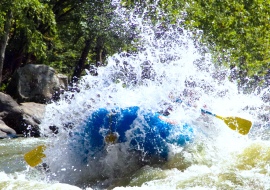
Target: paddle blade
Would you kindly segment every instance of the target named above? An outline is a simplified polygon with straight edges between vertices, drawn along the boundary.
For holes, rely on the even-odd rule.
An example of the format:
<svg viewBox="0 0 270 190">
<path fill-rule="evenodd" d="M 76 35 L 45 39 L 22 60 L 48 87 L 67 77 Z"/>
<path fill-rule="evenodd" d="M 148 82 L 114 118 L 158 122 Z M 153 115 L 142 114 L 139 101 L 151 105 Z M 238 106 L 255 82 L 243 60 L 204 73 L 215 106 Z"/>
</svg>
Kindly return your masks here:
<svg viewBox="0 0 270 190">
<path fill-rule="evenodd" d="M 224 121 L 227 125 L 229 127 L 233 130 L 237 130 L 240 134 L 244 135 L 248 134 L 250 129 L 252 125 L 252 122 L 248 120 L 237 117 L 225 117 L 215 116 L 217 117 L 223 120 L 224 120 Z"/>
<path fill-rule="evenodd" d="M 113 144 L 117 143 L 117 135 L 114 133 L 110 133 L 106 136 L 105 141 L 107 144 Z"/>
<path fill-rule="evenodd" d="M 36 166 L 37 165 L 42 162 L 42 158 L 46 157 L 47 156 L 43 153 L 46 148 L 46 146 L 44 145 L 42 145 L 29 152 L 25 154 L 24 158 L 27 163 L 32 167 Z"/>
</svg>

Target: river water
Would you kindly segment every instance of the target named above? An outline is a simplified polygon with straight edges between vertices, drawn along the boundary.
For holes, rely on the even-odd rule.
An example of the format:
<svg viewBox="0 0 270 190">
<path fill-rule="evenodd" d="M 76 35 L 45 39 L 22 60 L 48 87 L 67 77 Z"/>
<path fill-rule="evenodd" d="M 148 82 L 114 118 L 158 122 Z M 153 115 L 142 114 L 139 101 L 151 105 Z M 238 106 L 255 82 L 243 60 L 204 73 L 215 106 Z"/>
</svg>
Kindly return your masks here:
<svg viewBox="0 0 270 190">
<path fill-rule="evenodd" d="M 5 139 L 0 141 L 1 156 L 0 163 L 0 189 L 116 189 L 206 189 L 270 189 L 270 141 L 269 121 L 266 116 L 269 112 L 268 103 L 262 102 L 262 97 L 269 92 L 267 88 L 247 94 L 241 93 L 236 82 L 227 80 L 230 74 L 227 69 L 214 64 L 211 59 L 211 55 L 207 50 L 207 45 L 202 45 L 192 37 L 200 32 L 189 31 L 178 25 L 167 26 L 166 30 L 158 23 L 154 26 L 149 25 L 138 14 L 130 13 L 128 18 L 138 27 L 137 36 L 138 42 L 134 45 L 140 50 L 136 53 L 119 53 L 108 58 L 108 66 L 97 68 L 98 76 L 85 75 L 77 86 L 79 91 L 64 93 L 59 101 L 47 105 L 45 117 L 41 124 L 42 138 L 29 138 Z M 198 129 L 195 140 L 183 147 L 171 145 L 168 159 L 162 162 L 143 162 L 142 158 L 128 152 L 124 145 L 115 145 L 108 147 L 106 155 L 91 158 L 90 162 L 84 165 L 77 162 L 78 155 L 76 152 L 77 142 L 70 138 L 73 131 L 79 129 L 82 124 L 93 111 L 100 108 L 130 107 L 137 106 L 143 109 L 150 109 L 156 112 L 171 108 L 169 118 L 179 122 L 184 121 Z M 232 130 L 221 120 L 212 116 L 202 115 L 199 108 L 203 108 L 221 116 L 236 116 L 252 121 L 253 125 L 249 134 L 244 136 Z M 51 145 L 45 151 L 46 157 L 42 161 L 48 165 L 47 171 L 40 165 L 33 168 L 27 165 L 23 158 L 24 154 L 36 147 L 44 144 Z M 193 107 L 177 103 L 176 98 L 188 103 Z M 54 135 L 49 126 L 53 126 L 58 129 L 58 133 Z M 108 133 L 108 126 L 104 126 L 100 133 Z"/>
</svg>

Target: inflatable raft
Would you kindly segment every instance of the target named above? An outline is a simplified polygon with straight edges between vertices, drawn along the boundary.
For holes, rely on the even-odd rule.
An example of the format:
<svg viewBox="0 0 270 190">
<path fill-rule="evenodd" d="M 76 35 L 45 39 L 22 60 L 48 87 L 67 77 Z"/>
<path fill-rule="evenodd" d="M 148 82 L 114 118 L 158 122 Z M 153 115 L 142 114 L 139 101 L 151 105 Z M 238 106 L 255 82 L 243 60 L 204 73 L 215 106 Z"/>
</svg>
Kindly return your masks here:
<svg viewBox="0 0 270 190">
<path fill-rule="evenodd" d="M 110 110 L 104 109 L 100 109 L 92 113 L 82 125 L 81 124 L 80 130 L 73 134 L 73 142 L 77 142 L 77 148 L 79 154 L 83 153 L 82 157 L 92 157 L 103 151 L 108 145 L 108 134 L 113 133 L 113 135 L 117 137 L 113 143 L 125 143 L 129 150 L 134 150 L 141 151 L 144 155 L 161 157 L 166 159 L 169 152 L 169 144 L 174 144 L 179 146 L 183 146 L 194 139 L 195 135 L 195 128 L 185 123 L 176 123 L 170 120 L 169 118 L 158 113 L 151 112 L 151 110 L 142 110 L 138 107 L 131 107 L 127 108 L 117 108 Z M 107 136 L 107 142 L 105 141 Z"/>
</svg>

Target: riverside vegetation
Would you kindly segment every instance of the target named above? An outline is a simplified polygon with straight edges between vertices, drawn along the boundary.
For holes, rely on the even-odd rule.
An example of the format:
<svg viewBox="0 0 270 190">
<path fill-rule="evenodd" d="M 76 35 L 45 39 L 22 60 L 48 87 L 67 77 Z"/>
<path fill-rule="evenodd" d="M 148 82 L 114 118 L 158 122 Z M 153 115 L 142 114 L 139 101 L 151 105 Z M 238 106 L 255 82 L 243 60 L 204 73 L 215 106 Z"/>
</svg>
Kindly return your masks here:
<svg viewBox="0 0 270 190">
<path fill-rule="evenodd" d="M 90 69 L 92 75 L 98 75 L 95 68 L 106 65 L 106 57 L 115 53 L 123 51 L 140 51 L 133 43 L 140 40 L 135 36 L 139 29 L 137 25 L 129 26 L 122 23 L 126 22 L 114 12 L 118 5 L 129 9 L 138 9 L 138 14 L 147 6 L 149 11 L 146 15 L 152 18 L 153 23 L 162 20 L 161 25 L 165 28 L 167 23 L 172 23 L 184 25 L 190 29 L 197 29 L 204 31 L 199 36 L 202 43 L 206 43 L 217 65 L 223 65 L 232 71 L 231 79 L 239 81 L 240 86 L 244 84 L 268 84 L 269 58 L 269 43 L 270 27 L 269 20 L 270 2 L 265 0 L 230 0 L 224 1 L 202 0 L 161 0 L 157 1 L 151 0 L 146 1 L 124 0 L 120 2 L 105 0 L 98 1 L 90 0 L 80 0 L 76 1 L 70 0 L 1 0 L 0 5 L 0 74 L 1 90 L 4 91 L 15 71 L 19 68 L 31 63 L 47 65 L 68 76 L 75 81 L 81 77 L 85 69 Z M 178 22 L 180 18 L 183 22 Z"/>
<path fill-rule="evenodd" d="M 162 0 L 156 1 L 152 0 L 144 1 L 126 0 L 118 1 L 102 0 L 98 1 L 90 0 L 12 0 L 1 0 L 0 6 L 0 91 L 9 94 L 21 103 L 21 98 L 14 95 L 19 93 L 11 93 L 9 89 L 15 89 L 12 85 L 17 70 L 26 65 L 47 65 L 68 76 L 71 83 L 76 81 L 84 74 L 84 70 L 88 69 L 92 75 L 98 75 L 96 68 L 107 65 L 106 58 L 118 52 L 133 52 L 140 51 L 140 37 L 136 34 L 140 33 L 140 26 L 133 24 L 127 24 L 125 19 L 114 11 L 120 7 L 126 9 L 122 14 L 129 14 L 129 10 L 133 9 L 143 18 L 150 19 L 153 25 L 160 24 L 161 28 L 165 31 L 168 24 L 181 25 L 196 33 L 194 38 L 200 39 L 200 43 L 204 44 L 204 49 L 200 49 L 201 53 L 211 53 L 213 61 L 219 66 L 224 66 L 231 71 L 230 80 L 238 80 L 239 87 L 249 92 L 255 89 L 259 84 L 264 88 L 269 86 L 270 81 L 269 72 L 269 43 L 270 29 L 269 20 L 270 2 L 262 0 L 230 0 L 224 1 L 202 0 Z M 44 96 L 41 100 L 28 99 L 37 103 L 43 103 Z M 158 32 L 154 36 L 159 39 L 162 33 Z M 31 87 L 35 82 L 28 81 Z"/>
</svg>

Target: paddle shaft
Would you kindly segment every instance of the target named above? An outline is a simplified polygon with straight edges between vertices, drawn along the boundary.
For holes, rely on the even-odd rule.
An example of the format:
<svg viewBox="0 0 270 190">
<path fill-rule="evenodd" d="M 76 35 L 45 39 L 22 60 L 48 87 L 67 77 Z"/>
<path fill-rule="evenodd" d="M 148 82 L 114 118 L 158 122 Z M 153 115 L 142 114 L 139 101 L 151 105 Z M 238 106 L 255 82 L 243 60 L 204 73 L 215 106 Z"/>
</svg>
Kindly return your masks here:
<svg viewBox="0 0 270 190">
<path fill-rule="evenodd" d="M 203 109 L 201 109 L 201 112 L 206 113 L 213 116 L 215 116 L 217 115 Z M 176 102 L 184 103 L 190 107 L 192 107 L 190 104 L 186 103 L 181 100 L 177 99 Z"/>
</svg>

